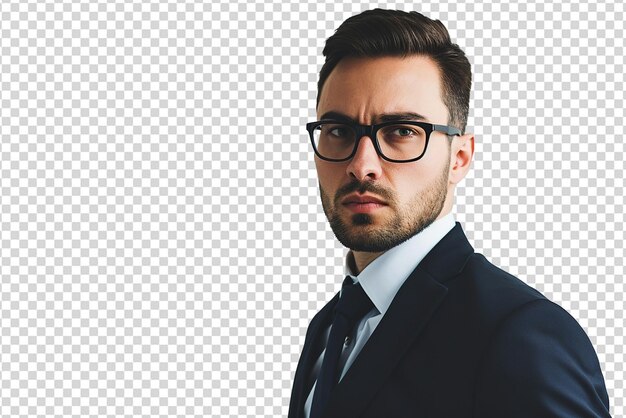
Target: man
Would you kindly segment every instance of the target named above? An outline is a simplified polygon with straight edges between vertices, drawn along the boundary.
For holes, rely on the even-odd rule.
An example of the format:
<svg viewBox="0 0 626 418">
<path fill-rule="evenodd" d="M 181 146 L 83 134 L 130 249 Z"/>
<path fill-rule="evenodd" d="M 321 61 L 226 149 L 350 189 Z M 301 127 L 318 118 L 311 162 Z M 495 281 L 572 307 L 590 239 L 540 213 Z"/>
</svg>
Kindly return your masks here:
<svg viewBox="0 0 626 418">
<path fill-rule="evenodd" d="M 314 151 L 323 208 L 337 239 L 350 250 L 346 257 L 346 279 L 339 293 L 311 320 L 295 376 L 288 417 L 312 417 L 609 417 L 609 401 L 597 356 L 585 332 L 567 312 L 515 277 L 490 264 L 483 255 L 475 252 L 452 213 L 455 186 L 468 174 L 474 151 L 474 135 L 466 132 L 472 69 L 463 51 L 451 41 L 444 24 L 415 13 L 376 9 L 348 18 L 327 41 L 318 87 L 317 121 L 307 124 Z"/>
</svg>

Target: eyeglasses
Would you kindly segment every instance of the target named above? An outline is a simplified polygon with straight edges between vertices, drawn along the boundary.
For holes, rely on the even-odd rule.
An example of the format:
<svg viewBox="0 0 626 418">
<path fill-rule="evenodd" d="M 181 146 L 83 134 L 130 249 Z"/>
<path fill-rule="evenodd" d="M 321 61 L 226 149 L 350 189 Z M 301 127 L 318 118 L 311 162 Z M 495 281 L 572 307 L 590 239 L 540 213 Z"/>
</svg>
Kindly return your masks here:
<svg viewBox="0 0 626 418">
<path fill-rule="evenodd" d="M 385 160 L 400 163 L 417 161 L 424 156 L 432 131 L 442 132 L 448 135 L 461 135 L 461 131 L 457 128 L 449 126 L 415 121 L 399 121 L 385 122 L 373 125 L 363 125 L 326 119 L 305 124 L 315 152 L 320 159 L 335 162 L 347 161 L 355 155 L 360 139 L 364 136 L 370 137 L 378 154 Z"/>
</svg>

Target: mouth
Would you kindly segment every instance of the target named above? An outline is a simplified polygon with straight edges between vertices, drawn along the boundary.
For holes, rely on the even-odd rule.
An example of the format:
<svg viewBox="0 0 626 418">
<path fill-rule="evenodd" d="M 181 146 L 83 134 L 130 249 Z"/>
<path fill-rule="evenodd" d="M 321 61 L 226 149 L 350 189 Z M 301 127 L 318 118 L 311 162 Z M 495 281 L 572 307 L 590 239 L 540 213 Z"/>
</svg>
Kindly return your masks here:
<svg viewBox="0 0 626 418">
<path fill-rule="evenodd" d="M 362 195 L 352 194 L 343 199 L 341 203 L 345 207 L 351 211 L 357 213 L 369 213 L 380 209 L 388 205 L 384 201 L 374 196 L 368 195 Z"/>
</svg>

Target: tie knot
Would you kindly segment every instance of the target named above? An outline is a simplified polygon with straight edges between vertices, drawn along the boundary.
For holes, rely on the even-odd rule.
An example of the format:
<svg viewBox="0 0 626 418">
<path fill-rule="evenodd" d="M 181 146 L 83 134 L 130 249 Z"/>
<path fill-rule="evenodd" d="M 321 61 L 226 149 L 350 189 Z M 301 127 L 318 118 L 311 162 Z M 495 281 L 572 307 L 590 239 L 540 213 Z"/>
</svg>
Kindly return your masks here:
<svg viewBox="0 0 626 418">
<path fill-rule="evenodd" d="M 335 313 L 343 315 L 349 319 L 352 322 L 356 321 L 362 317 L 373 308 L 373 304 L 363 289 L 360 283 L 354 284 L 349 276 L 344 281 L 342 288 L 341 296 L 335 308 Z"/>
</svg>

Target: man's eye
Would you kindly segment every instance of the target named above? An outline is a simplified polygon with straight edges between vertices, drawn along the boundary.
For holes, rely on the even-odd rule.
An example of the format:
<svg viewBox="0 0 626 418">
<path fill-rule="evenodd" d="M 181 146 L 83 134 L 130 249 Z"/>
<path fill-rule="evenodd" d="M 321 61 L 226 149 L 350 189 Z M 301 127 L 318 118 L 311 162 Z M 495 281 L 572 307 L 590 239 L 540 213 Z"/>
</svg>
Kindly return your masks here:
<svg viewBox="0 0 626 418">
<path fill-rule="evenodd" d="M 399 125 L 392 125 L 382 129 L 381 132 L 383 138 L 396 141 L 402 139 L 412 140 L 415 139 L 421 139 L 425 137 L 425 133 L 423 129 L 417 126 Z"/>
<path fill-rule="evenodd" d="M 400 127 L 394 130 L 393 133 L 394 134 L 400 136 L 405 136 L 414 135 L 417 133 L 416 132 L 409 128 L 404 127 Z"/>
<path fill-rule="evenodd" d="M 349 131 L 350 130 L 345 127 L 334 127 L 329 130 L 330 134 L 337 137 L 345 137 L 349 136 Z"/>
</svg>

